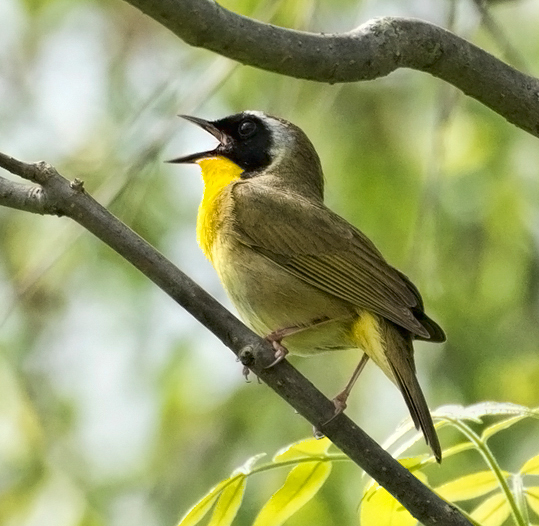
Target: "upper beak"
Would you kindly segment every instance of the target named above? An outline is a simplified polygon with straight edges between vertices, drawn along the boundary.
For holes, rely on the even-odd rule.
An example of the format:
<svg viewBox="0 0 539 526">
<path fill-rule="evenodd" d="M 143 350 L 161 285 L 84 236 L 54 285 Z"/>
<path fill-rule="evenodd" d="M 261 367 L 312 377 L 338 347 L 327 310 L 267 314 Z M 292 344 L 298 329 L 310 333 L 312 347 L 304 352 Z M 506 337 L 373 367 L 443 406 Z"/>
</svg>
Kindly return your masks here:
<svg viewBox="0 0 539 526">
<path fill-rule="evenodd" d="M 225 134 L 209 121 L 196 117 L 185 115 L 179 115 L 180 117 L 192 122 L 211 134 L 220 141 L 220 145 L 226 145 L 228 141 L 228 138 Z M 181 157 L 167 161 L 170 163 L 192 163 L 201 159 L 214 156 L 216 153 L 214 149 Z"/>
</svg>

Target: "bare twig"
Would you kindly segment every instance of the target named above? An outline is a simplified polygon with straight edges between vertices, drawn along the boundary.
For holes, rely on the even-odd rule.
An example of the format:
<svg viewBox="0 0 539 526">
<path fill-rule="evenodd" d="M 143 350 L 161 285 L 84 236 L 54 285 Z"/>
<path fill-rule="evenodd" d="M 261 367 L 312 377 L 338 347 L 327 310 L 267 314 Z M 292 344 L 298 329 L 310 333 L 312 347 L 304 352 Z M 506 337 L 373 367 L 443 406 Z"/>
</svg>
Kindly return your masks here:
<svg viewBox="0 0 539 526">
<path fill-rule="evenodd" d="M 469 522 L 451 505 L 441 499 L 405 469 L 345 415 L 341 414 L 331 420 L 335 406 L 290 364 L 284 361 L 268 369 L 264 368 L 274 360 L 272 346 L 257 336 L 168 260 L 86 193 L 80 181 L 69 182 L 47 163 L 27 164 L 0 153 L 0 166 L 40 186 L 38 206 L 30 199 L 31 206 L 20 206 L 20 200 L 11 198 L 9 186 L 15 191 L 32 193 L 27 185 L 21 185 L 2 179 L 4 189 L 0 194 L 0 204 L 35 212 L 68 216 L 90 231 L 136 267 L 219 338 L 227 346 L 260 378 L 314 426 L 323 431 L 333 443 L 393 495 L 419 520 L 426 525 L 470 526 Z"/>
<path fill-rule="evenodd" d="M 539 137 L 539 80 L 524 74 L 464 39 L 438 26 L 418 19 L 386 17 L 372 20 L 349 32 L 340 34 L 317 34 L 276 27 L 230 12 L 212 0 L 125 0 L 167 28 L 190 45 L 205 48 L 245 64 L 293 77 L 331 83 L 349 82 L 376 79 L 403 67 L 427 72 L 455 86 L 527 132 Z"/>
<path fill-rule="evenodd" d="M 40 186 L 16 183 L 0 177 L 0 204 L 8 207 L 26 211 L 39 214 L 48 214 L 44 207 L 46 203 L 43 197 L 43 193 Z"/>
</svg>

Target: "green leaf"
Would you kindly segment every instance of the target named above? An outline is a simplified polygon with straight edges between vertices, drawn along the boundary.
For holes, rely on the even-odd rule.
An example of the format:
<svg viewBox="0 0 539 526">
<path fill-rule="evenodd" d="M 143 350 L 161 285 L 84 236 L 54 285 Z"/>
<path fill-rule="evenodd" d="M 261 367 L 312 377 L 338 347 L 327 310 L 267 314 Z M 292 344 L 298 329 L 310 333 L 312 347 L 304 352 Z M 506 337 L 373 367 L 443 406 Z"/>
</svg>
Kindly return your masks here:
<svg viewBox="0 0 539 526">
<path fill-rule="evenodd" d="M 251 457 L 241 466 L 235 470 L 230 478 L 235 475 L 241 474 L 248 475 L 251 473 L 254 466 L 260 459 L 266 456 L 264 452 Z"/>
<path fill-rule="evenodd" d="M 237 476 L 232 481 L 222 492 L 217 503 L 211 519 L 207 526 L 229 526 L 235 517 L 243 499 L 246 483 L 246 476 L 242 474 Z"/>
<path fill-rule="evenodd" d="M 388 492 L 375 481 L 371 480 L 370 484 L 367 485 L 362 499 L 360 510 L 360 524 L 363 526 L 414 526 L 418 521 Z M 414 473 L 417 478 L 426 484 L 428 479 L 425 474 L 417 470 L 419 466 L 424 465 L 425 458 L 431 455 L 418 455 L 420 456 L 398 459 L 399 463 Z"/>
<path fill-rule="evenodd" d="M 202 520 L 209 511 L 225 486 L 231 481 L 227 478 L 219 483 L 213 488 L 198 502 L 193 506 L 179 522 L 178 526 L 194 526 Z"/>
<path fill-rule="evenodd" d="M 471 513 L 471 517 L 483 526 L 501 526 L 505 520 L 509 517 L 511 510 L 510 506 L 503 494 L 499 493 L 488 498 Z"/>
<path fill-rule="evenodd" d="M 430 454 L 423 454 L 412 457 L 408 457 L 397 460 L 404 467 L 410 471 L 414 473 L 415 476 L 424 482 L 427 480 L 425 475 L 421 472 L 416 472 L 416 470 L 425 464 L 425 460 L 431 456 Z"/>
<path fill-rule="evenodd" d="M 306 504 L 310 500 L 312 499 L 322 486 L 331 472 L 332 467 L 332 463 L 328 461 L 314 461 L 300 464 L 291 470 L 284 484 L 270 499 L 264 506 L 258 515 L 253 526 L 279 526 Z"/>
<path fill-rule="evenodd" d="M 383 488 L 376 483 L 372 483 L 367 490 L 363 497 L 360 509 L 360 522 L 361 526 L 415 526 L 417 521 L 396 499 Z"/>
<path fill-rule="evenodd" d="M 539 516 L 539 487 L 530 487 L 523 490 L 526 497 L 526 501 L 529 507 Z"/>
<path fill-rule="evenodd" d="M 465 420 L 471 420 L 480 423 L 484 416 L 509 415 L 516 415 L 524 417 L 539 417 L 538 411 L 518 404 L 493 402 L 483 402 L 466 407 L 459 405 L 448 405 L 437 408 L 432 414 L 434 417 Z"/>
<path fill-rule="evenodd" d="M 325 456 L 329 448 L 332 444 L 328 438 L 325 437 L 321 439 L 310 438 L 292 444 L 283 449 L 279 450 L 276 454 L 273 459 L 274 462 L 278 462 L 298 459 L 302 459 L 306 457 L 316 457 Z"/>
<path fill-rule="evenodd" d="M 258 454 L 250 458 L 229 477 L 218 484 L 213 488 L 197 503 L 189 510 L 179 523 L 178 526 L 194 526 L 200 522 L 210 510 L 219 496 L 218 503 L 210 522 L 212 526 L 229 524 L 234 517 L 241 503 L 245 486 L 245 479 L 251 472 L 252 468 L 257 461 L 266 454 Z M 217 522 L 220 521 L 226 521 L 231 514 L 230 522 Z M 237 503 L 236 510 L 233 509 Z"/>
<path fill-rule="evenodd" d="M 399 447 L 394 449 L 392 454 L 394 457 L 398 457 L 406 453 L 414 445 L 419 442 L 423 442 L 423 434 L 419 432 L 414 432 L 409 439 L 399 445 Z M 396 431 L 382 444 L 382 447 L 387 450 L 391 447 L 411 430 L 414 429 L 413 424 L 408 425 L 400 425 Z M 433 455 L 424 455 L 423 463 L 433 463 L 435 460 Z M 440 426 L 438 423 L 435 427 L 437 430 Z"/>
<path fill-rule="evenodd" d="M 494 472 L 490 470 L 486 470 L 461 477 L 444 484 L 435 489 L 438 494 L 448 501 L 457 501 L 473 499 L 487 494 L 499 487 L 499 481 Z M 501 472 L 506 479 L 510 476 L 508 472 Z"/>
<path fill-rule="evenodd" d="M 383 442 L 382 447 L 385 449 L 387 449 L 397 442 L 408 433 L 412 430 L 416 430 L 410 418 L 407 418 L 400 424 L 398 426 L 392 434 Z M 414 441 L 419 441 L 419 438 L 423 438 L 422 434 L 416 433 L 417 436 L 413 437 Z"/>
<path fill-rule="evenodd" d="M 472 406 L 465 407 L 461 405 L 455 404 L 447 405 L 439 407 L 433 412 L 430 414 L 435 414 L 440 418 L 454 419 L 467 420 L 471 420 L 478 423 L 481 423 L 481 418 L 479 417 L 484 415 L 484 412 L 476 409 L 476 405 Z"/>
<path fill-rule="evenodd" d="M 539 411 L 536 409 L 532 409 L 526 406 L 507 402 L 484 402 L 467 407 L 468 409 L 472 409 L 484 411 L 484 415 L 516 415 L 539 418 Z"/>
<path fill-rule="evenodd" d="M 493 435 L 510 427 L 525 418 L 530 415 L 522 414 L 498 422 L 484 429 L 484 430 L 481 436 L 482 440 L 485 441 Z"/>
<path fill-rule="evenodd" d="M 467 441 L 455 445 L 443 450 L 443 459 L 445 460 L 451 456 L 474 448 L 476 446 L 471 442 Z"/>
<path fill-rule="evenodd" d="M 539 475 L 539 455 L 535 455 L 537 456 L 533 457 L 526 462 L 525 463 L 522 467 L 520 471 L 521 474 L 526 475 Z"/>
</svg>

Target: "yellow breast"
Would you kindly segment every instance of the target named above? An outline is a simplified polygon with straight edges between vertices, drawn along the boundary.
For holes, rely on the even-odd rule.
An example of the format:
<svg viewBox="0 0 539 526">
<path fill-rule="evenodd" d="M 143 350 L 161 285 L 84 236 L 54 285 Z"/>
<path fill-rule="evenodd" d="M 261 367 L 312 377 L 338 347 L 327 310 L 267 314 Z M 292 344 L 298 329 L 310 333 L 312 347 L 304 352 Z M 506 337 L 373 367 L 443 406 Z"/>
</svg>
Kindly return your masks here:
<svg viewBox="0 0 539 526">
<path fill-rule="evenodd" d="M 239 179 L 243 169 L 231 161 L 223 157 L 220 156 L 212 158 L 204 159 L 197 161 L 202 170 L 202 175 L 204 183 L 204 189 L 203 198 L 199 207 L 197 221 L 197 242 L 208 259 L 213 263 L 212 249 L 217 236 L 223 223 L 223 219 L 226 213 L 227 202 L 224 198 L 223 190 L 231 183 Z"/>
</svg>

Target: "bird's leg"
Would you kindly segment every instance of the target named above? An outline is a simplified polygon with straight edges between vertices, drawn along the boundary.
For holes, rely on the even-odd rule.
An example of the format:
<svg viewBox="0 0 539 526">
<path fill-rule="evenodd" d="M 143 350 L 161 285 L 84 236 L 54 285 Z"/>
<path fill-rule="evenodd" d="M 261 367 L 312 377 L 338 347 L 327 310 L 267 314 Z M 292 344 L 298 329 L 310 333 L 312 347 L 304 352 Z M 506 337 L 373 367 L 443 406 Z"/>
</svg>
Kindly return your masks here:
<svg viewBox="0 0 539 526">
<path fill-rule="evenodd" d="M 347 405 L 347 400 L 354 385 L 369 359 L 368 355 L 364 353 L 361 358 L 361 359 L 353 373 L 353 374 L 343 390 L 334 397 L 333 402 L 335 406 L 335 413 L 325 424 L 331 422 L 334 418 L 340 414 L 346 409 Z"/>
<path fill-rule="evenodd" d="M 271 343 L 275 351 L 275 360 L 265 368 L 271 368 L 285 358 L 289 351 L 283 346 L 281 342 L 284 338 L 311 328 L 314 326 L 320 325 L 331 321 L 328 317 L 317 319 L 306 325 L 286 327 L 281 329 L 276 330 L 267 335 L 265 339 L 270 343 Z"/>
</svg>

